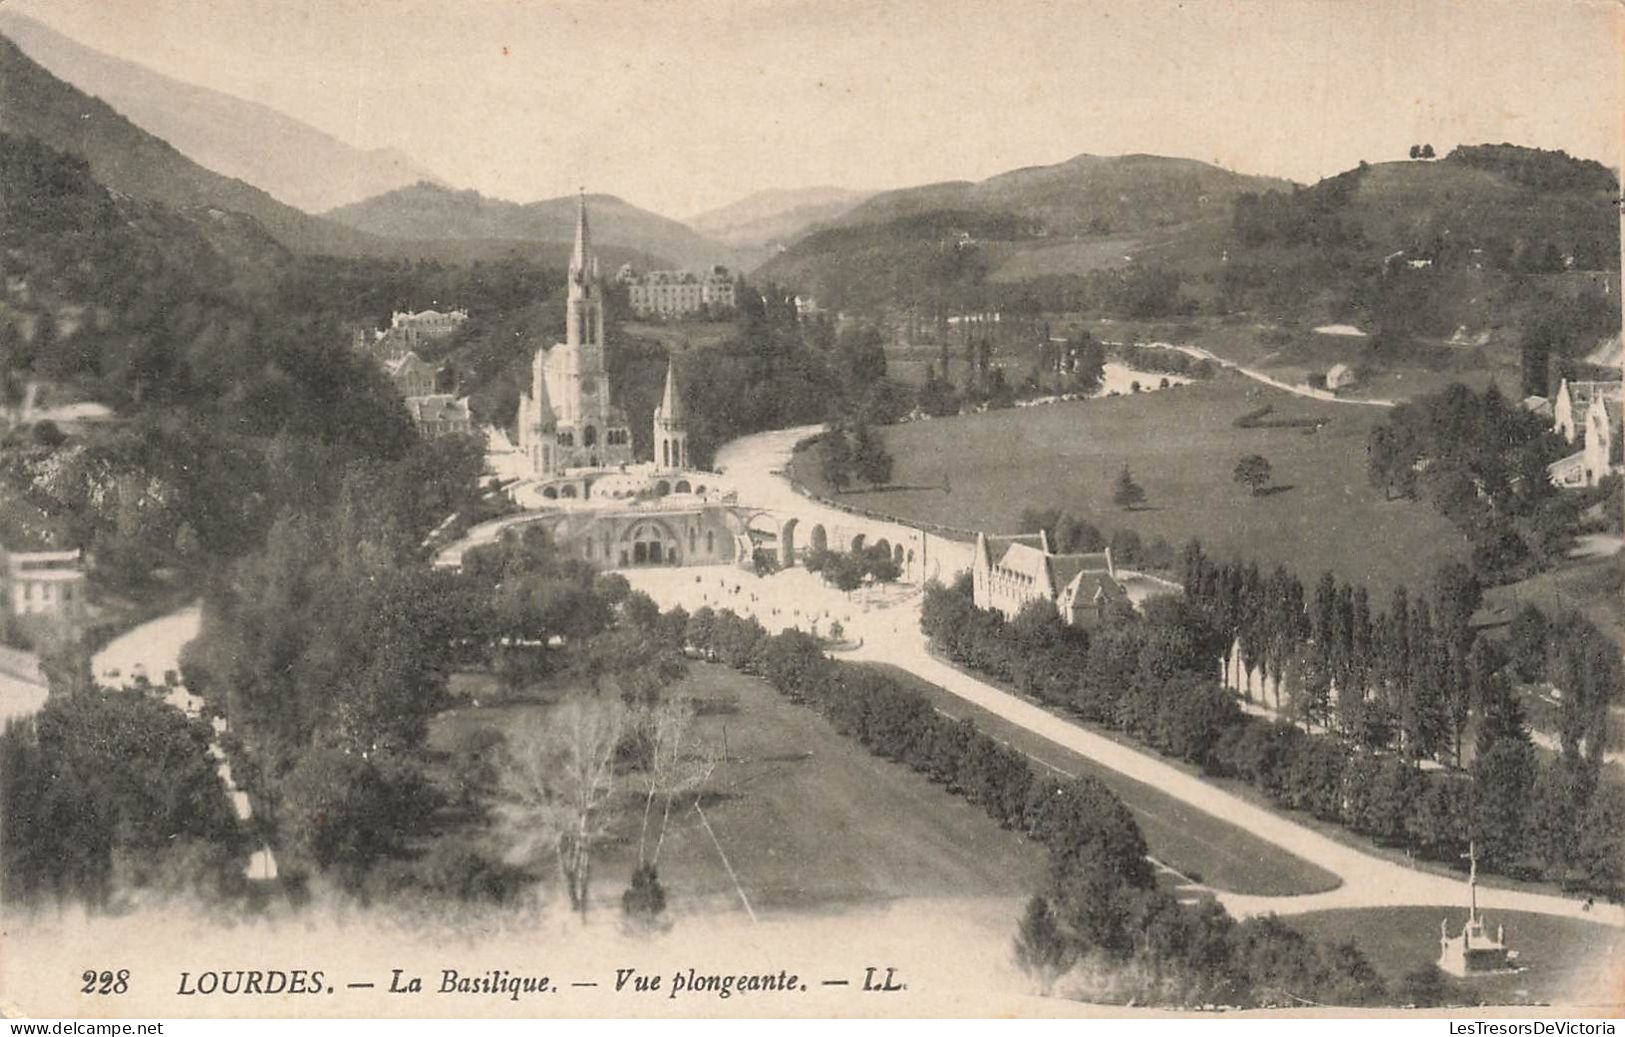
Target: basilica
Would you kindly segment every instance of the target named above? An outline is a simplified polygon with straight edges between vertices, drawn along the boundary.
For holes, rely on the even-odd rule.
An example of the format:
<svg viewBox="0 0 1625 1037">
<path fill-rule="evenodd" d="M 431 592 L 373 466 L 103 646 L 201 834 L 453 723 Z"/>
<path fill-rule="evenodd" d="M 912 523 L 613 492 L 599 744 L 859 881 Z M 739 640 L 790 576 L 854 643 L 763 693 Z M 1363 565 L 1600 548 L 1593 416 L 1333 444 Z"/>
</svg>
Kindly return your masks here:
<svg viewBox="0 0 1625 1037">
<path fill-rule="evenodd" d="M 632 434 L 625 415 L 615 404 L 606 365 L 603 292 L 597 260 L 592 251 L 585 197 L 579 201 L 575 238 L 567 278 L 566 331 L 564 341 L 535 349 L 529 392 L 520 398 L 518 417 L 518 447 L 531 478 L 544 479 L 578 468 L 613 468 L 634 462 Z"/>
</svg>

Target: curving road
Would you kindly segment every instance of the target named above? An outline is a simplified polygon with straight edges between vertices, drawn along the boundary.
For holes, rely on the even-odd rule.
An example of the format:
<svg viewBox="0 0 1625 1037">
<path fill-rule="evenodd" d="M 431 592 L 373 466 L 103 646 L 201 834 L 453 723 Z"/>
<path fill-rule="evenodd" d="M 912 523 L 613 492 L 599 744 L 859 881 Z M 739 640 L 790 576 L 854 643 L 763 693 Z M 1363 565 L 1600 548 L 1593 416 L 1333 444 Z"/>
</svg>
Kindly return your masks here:
<svg viewBox="0 0 1625 1037">
<path fill-rule="evenodd" d="M 1297 913 L 1330 909 L 1412 905 L 1463 906 L 1469 894 L 1465 881 L 1406 867 L 1330 838 L 1283 815 L 1261 807 L 1187 773 L 1157 757 L 1117 743 L 946 664 L 929 654 L 918 624 L 919 595 L 909 595 L 874 608 L 853 610 L 847 633 L 863 639 L 856 657 L 897 665 L 1006 720 L 1103 765 L 1150 784 L 1200 810 L 1230 822 L 1338 876 L 1342 885 L 1328 892 L 1297 896 L 1254 896 L 1224 893 L 1215 894 L 1234 914 Z M 760 434 L 731 442 L 718 453 L 718 464 L 755 504 L 792 507 L 799 513 L 840 513 L 797 494 L 783 474 L 794 443 L 816 428 L 801 428 Z M 1588 911 L 1580 901 L 1551 894 L 1480 886 L 1477 898 L 1482 909 L 1524 911 L 1625 926 L 1625 906 L 1597 904 Z M 793 570 L 756 583 L 760 617 L 772 604 L 781 607 L 783 622 L 768 627 L 790 625 L 791 605 L 806 608 L 808 589 Z M 767 589 L 789 576 L 780 593 Z M 658 595 L 661 587 L 652 583 L 648 589 Z"/>
<path fill-rule="evenodd" d="M 1175 350 L 1197 359 L 1205 360 L 1282 391 L 1319 401 L 1390 408 L 1396 406 L 1396 401 L 1387 399 L 1364 399 L 1340 396 L 1331 391 L 1291 384 L 1219 356 L 1204 348 L 1163 342 L 1137 343 L 1145 347 Z"/>
</svg>

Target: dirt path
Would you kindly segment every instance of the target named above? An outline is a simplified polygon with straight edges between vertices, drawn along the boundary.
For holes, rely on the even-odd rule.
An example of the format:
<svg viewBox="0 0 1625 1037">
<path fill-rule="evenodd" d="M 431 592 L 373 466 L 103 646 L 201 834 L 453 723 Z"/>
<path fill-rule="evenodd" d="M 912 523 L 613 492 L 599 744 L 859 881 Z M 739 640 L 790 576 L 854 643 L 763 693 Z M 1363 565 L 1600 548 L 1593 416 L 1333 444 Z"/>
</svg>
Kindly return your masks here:
<svg viewBox="0 0 1625 1037">
<path fill-rule="evenodd" d="M 1139 343 L 1147 347 L 1169 349 L 1181 352 L 1194 358 L 1205 360 L 1234 371 L 1254 380 L 1285 392 L 1306 398 L 1329 402 L 1390 408 L 1396 406 L 1396 401 L 1385 399 L 1363 399 L 1340 396 L 1330 391 L 1290 384 L 1258 371 L 1240 365 L 1199 347 L 1162 342 Z"/>
</svg>

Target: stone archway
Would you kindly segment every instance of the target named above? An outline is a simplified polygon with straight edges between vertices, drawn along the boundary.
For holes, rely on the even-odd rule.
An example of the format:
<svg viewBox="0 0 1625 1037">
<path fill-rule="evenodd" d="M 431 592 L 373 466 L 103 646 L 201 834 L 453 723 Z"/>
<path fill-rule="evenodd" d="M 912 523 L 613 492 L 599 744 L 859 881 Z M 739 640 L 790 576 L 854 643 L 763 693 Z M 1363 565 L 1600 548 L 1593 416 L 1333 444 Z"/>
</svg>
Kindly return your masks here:
<svg viewBox="0 0 1625 1037">
<path fill-rule="evenodd" d="M 559 497 L 572 499 L 577 497 L 576 487 L 572 484 L 566 484 L 559 489 Z"/>
<path fill-rule="evenodd" d="M 678 564 L 680 560 L 680 545 L 676 533 L 663 522 L 645 518 L 632 523 L 620 535 L 623 553 L 630 543 L 630 562 L 634 565 Z"/>
<path fill-rule="evenodd" d="M 678 480 L 673 488 L 673 492 L 680 494 L 687 494 L 692 492 L 692 488 L 690 484 L 687 480 Z"/>
<path fill-rule="evenodd" d="M 815 524 L 811 530 L 810 539 L 810 550 L 816 553 L 828 551 L 828 535 L 823 524 Z"/>
<path fill-rule="evenodd" d="M 881 538 L 874 542 L 873 547 L 884 553 L 888 558 L 891 553 L 891 546 L 889 541 L 885 538 Z"/>
<path fill-rule="evenodd" d="M 557 499 L 559 495 L 558 490 L 554 487 L 550 486 L 542 489 L 542 496 L 547 499 Z"/>
<path fill-rule="evenodd" d="M 657 496 L 663 497 L 671 493 L 671 484 L 666 480 L 659 480 L 654 487 L 654 491 Z"/>
<path fill-rule="evenodd" d="M 852 537 L 849 547 L 851 552 L 857 552 L 862 550 L 864 546 L 866 537 L 860 533 Z"/>
<path fill-rule="evenodd" d="M 899 544 L 894 546 L 893 551 L 893 561 L 900 569 L 904 566 L 905 556 L 903 545 Z"/>
</svg>

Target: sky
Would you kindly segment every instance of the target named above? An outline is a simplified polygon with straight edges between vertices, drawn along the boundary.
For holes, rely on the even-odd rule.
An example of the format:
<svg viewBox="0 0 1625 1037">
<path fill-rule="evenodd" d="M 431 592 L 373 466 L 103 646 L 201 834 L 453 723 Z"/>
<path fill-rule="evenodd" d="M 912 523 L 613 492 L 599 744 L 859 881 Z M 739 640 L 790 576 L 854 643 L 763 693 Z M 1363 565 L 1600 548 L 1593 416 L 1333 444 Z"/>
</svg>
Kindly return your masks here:
<svg viewBox="0 0 1625 1037">
<path fill-rule="evenodd" d="M 830 185 L 870 190 L 987 175 L 1080 154 L 1152 153 L 1201 159 L 1236 170 L 1311 182 L 1359 163 L 1402 158 L 1412 143 L 1432 143 L 1441 155 L 1457 143 L 1506 142 L 1561 149 L 1619 168 L 1625 125 L 1625 7 L 1617 0 L 849 0 L 431 0 L 0 0 L 88 45 L 172 76 L 271 106 L 360 147 L 397 146 L 453 185 L 520 202 L 566 194 L 584 186 L 675 217 L 688 216 L 766 188 Z"/>
</svg>

